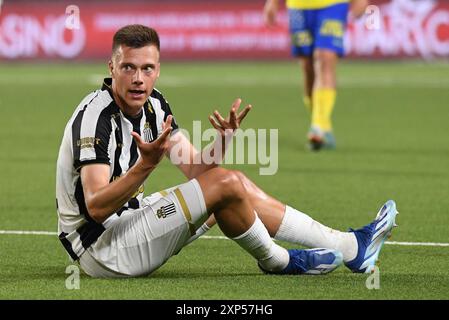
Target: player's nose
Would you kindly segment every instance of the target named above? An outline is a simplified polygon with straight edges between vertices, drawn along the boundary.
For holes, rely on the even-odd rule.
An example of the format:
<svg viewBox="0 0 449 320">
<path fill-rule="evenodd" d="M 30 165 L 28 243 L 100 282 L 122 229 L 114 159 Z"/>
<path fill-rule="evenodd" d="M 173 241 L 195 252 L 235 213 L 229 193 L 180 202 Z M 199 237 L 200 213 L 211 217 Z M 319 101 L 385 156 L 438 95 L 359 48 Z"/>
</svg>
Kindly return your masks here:
<svg viewBox="0 0 449 320">
<path fill-rule="evenodd" d="M 140 69 L 137 69 L 135 73 L 134 72 L 133 80 L 133 84 L 142 84 L 143 82 L 142 77 L 142 73 Z"/>
</svg>

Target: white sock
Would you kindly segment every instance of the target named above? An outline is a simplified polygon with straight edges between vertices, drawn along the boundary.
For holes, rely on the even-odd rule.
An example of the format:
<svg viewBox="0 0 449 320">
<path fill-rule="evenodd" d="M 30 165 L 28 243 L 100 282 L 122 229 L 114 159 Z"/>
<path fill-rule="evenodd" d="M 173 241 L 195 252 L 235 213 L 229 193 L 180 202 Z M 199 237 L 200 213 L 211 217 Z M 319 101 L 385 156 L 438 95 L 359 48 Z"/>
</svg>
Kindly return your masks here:
<svg viewBox="0 0 449 320">
<path fill-rule="evenodd" d="M 197 229 L 195 235 L 192 236 L 187 240 L 186 245 L 190 243 L 198 238 L 209 230 L 210 230 L 210 228 L 205 222 L 201 227 Z"/>
<path fill-rule="evenodd" d="M 343 254 L 343 258 L 345 262 L 351 261 L 356 257 L 358 248 L 357 239 L 353 233 L 343 232 L 329 228 L 314 220 L 307 215 L 293 208 L 286 206 L 286 211 L 282 222 L 274 238 L 278 240 L 301 244 L 302 245 L 313 248 L 325 248 L 338 250 Z"/>
<path fill-rule="evenodd" d="M 264 225 L 256 214 L 256 219 L 253 225 L 245 232 L 243 234 L 232 239 L 240 245 L 245 250 L 258 260 L 259 264 L 264 270 L 271 271 L 281 271 L 289 264 L 289 255 L 287 250 L 274 243 Z"/>
</svg>

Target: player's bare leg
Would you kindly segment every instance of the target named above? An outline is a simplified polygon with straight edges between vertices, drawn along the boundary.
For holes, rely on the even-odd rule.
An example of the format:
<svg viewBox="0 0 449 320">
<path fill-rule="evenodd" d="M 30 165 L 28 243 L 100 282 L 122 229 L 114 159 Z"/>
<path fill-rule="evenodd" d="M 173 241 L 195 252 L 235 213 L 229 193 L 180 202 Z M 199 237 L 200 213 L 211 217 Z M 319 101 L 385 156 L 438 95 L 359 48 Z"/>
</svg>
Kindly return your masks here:
<svg viewBox="0 0 449 320">
<path fill-rule="evenodd" d="M 306 108 L 312 114 L 313 105 L 312 102 L 312 97 L 314 81 L 315 77 L 313 57 L 304 57 L 299 58 L 300 63 L 303 74 L 303 101 Z"/>
<path fill-rule="evenodd" d="M 391 235 L 393 227 L 397 226 L 395 220 L 398 213 L 395 202 L 391 200 L 386 202 L 379 211 L 374 221 L 360 229 L 349 232 L 342 232 L 329 228 L 314 220 L 306 214 L 284 204 L 267 194 L 242 173 L 236 173 L 244 186 L 253 206 L 272 237 L 276 239 L 312 247 L 319 247 L 330 248 L 342 252 L 345 264 L 351 270 L 358 273 L 362 272 L 369 273 L 375 265 L 384 242 Z"/>
<path fill-rule="evenodd" d="M 315 75 L 312 98 L 312 103 L 313 107 L 311 129 L 309 133 L 309 139 L 310 145 L 313 150 L 320 150 L 322 147 L 335 148 L 335 141 L 333 140 L 331 116 L 335 104 L 336 94 L 336 70 L 338 59 L 337 53 L 333 51 L 324 49 L 316 49 L 314 52 L 314 69 Z"/>
<path fill-rule="evenodd" d="M 254 222 L 256 216 L 252 205 L 247 196 L 239 177 L 232 171 L 220 168 L 216 168 L 208 171 L 197 178 L 202 190 L 208 212 L 214 212 L 217 221 L 221 229 L 225 235 L 231 238 L 238 236 L 247 230 Z"/>
<path fill-rule="evenodd" d="M 323 49 L 316 49 L 314 52 L 314 64 L 313 62 L 316 78 L 315 76 L 314 88 L 315 90 L 321 88 L 329 88 L 336 89 L 336 69 L 338 61 L 338 56 L 334 51 Z"/>
<path fill-rule="evenodd" d="M 260 218 L 266 227 L 271 237 L 276 239 L 295 243 L 309 247 L 321 247 L 333 249 L 340 251 L 343 255 L 344 261 L 349 261 L 355 258 L 357 251 L 357 242 L 355 237 L 352 233 L 335 230 L 321 224 L 304 213 L 286 205 L 266 193 L 241 172 L 236 172 L 244 187 L 251 203 Z"/>
<path fill-rule="evenodd" d="M 335 269 L 342 262 L 342 254 L 336 250 L 292 250 L 288 251 L 273 242 L 268 231 L 258 216 L 248 194 L 240 173 L 222 168 L 214 168 L 196 178 L 202 190 L 208 212 L 214 212 L 215 218 L 223 233 L 236 242 L 256 259 L 259 265 L 265 272 L 290 274 L 301 273 L 326 273 Z M 327 263 L 329 267 L 322 269 Z M 326 262 L 316 263 L 321 260 Z M 321 269 L 316 269 L 319 265 Z"/>
</svg>

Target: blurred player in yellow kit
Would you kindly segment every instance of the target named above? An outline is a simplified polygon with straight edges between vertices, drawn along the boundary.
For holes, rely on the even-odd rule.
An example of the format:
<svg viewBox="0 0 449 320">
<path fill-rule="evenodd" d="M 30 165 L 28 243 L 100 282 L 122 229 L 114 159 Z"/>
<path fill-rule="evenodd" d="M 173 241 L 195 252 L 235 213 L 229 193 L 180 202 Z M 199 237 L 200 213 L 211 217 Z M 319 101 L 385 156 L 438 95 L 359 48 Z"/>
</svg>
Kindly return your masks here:
<svg viewBox="0 0 449 320">
<path fill-rule="evenodd" d="M 334 149 L 336 144 L 332 126 L 331 117 L 336 99 L 336 67 L 338 59 L 344 55 L 343 39 L 349 10 L 356 17 L 362 16 L 369 0 L 286 0 L 289 17 L 289 30 L 292 41 L 292 56 L 299 57 L 304 75 L 304 104 L 311 113 L 311 125 L 308 135 L 309 144 L 311 149 L 316 151 L 322 149 Z M 274 25 L 276 21 L 276 16 L 279 6 L 279 0 L 267 0 L 264 9 L 264 17 L 266 25 Z"/>
</svg>

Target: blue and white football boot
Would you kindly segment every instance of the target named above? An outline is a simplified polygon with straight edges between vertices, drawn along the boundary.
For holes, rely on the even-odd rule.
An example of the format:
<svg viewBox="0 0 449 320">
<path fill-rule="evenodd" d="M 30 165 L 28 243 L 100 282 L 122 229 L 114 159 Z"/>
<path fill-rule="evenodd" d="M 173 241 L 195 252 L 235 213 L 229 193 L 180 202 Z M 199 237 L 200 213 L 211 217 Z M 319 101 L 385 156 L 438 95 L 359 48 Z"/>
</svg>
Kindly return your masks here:
<svg viewBox="0 0 449 320">
<path fill-rule="evenodd" d="M 398 213 L 395 202 L 393 200 L 389 200 L 382 206 L 373 222 L 357 230 L 349 229 L 355 234 L 358 244 L 358 252 L 356 258 L 350 262 L 346 262 L 345 265 L 351 270 L 356 273 L 371 273 L 374 268 L 380 252 L 385 240 L 391 236 L 392 230 L 396 226 L 395 219 Z"/>
<path fill-rule="evenodd" d="M 324 140 L 324 133 L 320 128 L 315 126 L 311 126 L 307 135 L 308 141 L 308 146 L 310 150 L 314 151 L 318 151 L 323 148 Z"/>
<path fill-rule="evenodd" d="M 334 135 L 332 131 L 322 131 L 319 127 L 313 126 L 309 130 L 307 137 L 308 137 L 308 148 L 313 151 L 318 151 L 322 149 L 329 150 L 336 150 L 336 140 Z"/>
<path fill-rule="evenodd" d="M 330 273 L 343 263 L 343 256 L 341 252 L 333 249 L 315 248 L 317 249 L 308 249 L 304 250 L 298 249 L 289 249 L 288 251 L 290 259 L 288 265 L 281 271 L 276 272 L 264 270 L 259 264 L 259 268 L 265 273 L 270 274 L 279 274 L 286 275 L 299 274 L 316 275 Z"/>
<path fill-rule="evenodd" d="M 336 148 L 336 140 L 334 135 L 332 131 L 326 131 L 324 134 L 324 140 L 323 149 L 331 150 L 335 150 Z"/>
</svg>

